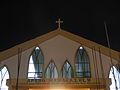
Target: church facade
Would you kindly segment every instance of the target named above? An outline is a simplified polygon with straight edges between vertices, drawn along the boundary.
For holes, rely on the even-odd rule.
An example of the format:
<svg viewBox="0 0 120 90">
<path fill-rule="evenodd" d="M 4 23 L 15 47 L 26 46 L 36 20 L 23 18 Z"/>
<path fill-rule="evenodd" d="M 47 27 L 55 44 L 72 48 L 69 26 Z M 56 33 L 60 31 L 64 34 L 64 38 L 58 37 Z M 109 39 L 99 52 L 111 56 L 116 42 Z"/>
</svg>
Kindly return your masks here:
<svg viewBox="0 0 120 90">
<path fill-rule="evenodd" d="M 116 51 L 110 49 L 101 45 L 86 39 L 63 30 L 59 27 L 57 29 L 46 34 L 26 42 L 9 49 L 2 52 L 0 52 L 0 70 L 2 71 L 3 67 L 6 67 L 7 72 L 9 76 L 7 77 L 9 77 L 6 81 L 6 86 L 7 84 L 9 90 L 62 90 L 109 90 L 112 83 L 112 81 L 109 77 L 110 71 L 113 66 L 119 71 L 120 60 L 119 55 L 120 53 Z M 5 75 L 1 74 L 1 90 L 2 90 L 2 86 L 3 79 Z M 115 84 L 118 84 L 118 83 L 115 77 Z M 120 90 L 119 85 L 118 86 L 116 85 L 118 90 Z M 115 89 L 110 89 L 113 90 L 117 90 Z M 3 89 L 3 90 L 7 90 L 7 89 Z"/>
</svg>

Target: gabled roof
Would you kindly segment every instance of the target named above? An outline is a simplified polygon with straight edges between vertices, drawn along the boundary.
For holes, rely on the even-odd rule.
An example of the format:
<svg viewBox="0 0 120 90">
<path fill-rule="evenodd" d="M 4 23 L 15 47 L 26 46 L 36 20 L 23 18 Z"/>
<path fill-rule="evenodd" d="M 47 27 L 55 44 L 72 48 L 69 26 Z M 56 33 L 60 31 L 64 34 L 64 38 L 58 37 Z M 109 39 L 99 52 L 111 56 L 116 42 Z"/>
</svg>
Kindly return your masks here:
<svg viewBox="0 0 120 90">
<path fill-rule="evenodd" d="M 0 62 L 14 55 L 18 54 L 18 48 L 22 48 L 22 51 L 24 51 L 34 46 L 36 46 L 41 43 L 58 35 L 64 36 L 65 37 L 76 42 L 77 42 L 90 48 L 95 48 L 95 50 L 99 51 L 100 48 L 102 54 L 109 56 L 110 56 L 109 51 L 110 53 L 110 49 L 102 45 L 98 44 L 94 42 L 81 37 L 71 33 L 63 30 L 60 28 L 59 28 L 55 30 L 43 35 L 33 39 L 25 42 L 21 44 L 15 46 L 9 49 L 2 52 L 0 52 Z M 112 50 L 111 51 L 111 57 L 117 60 L 119 60 L 119 57 L 120 53 L 118 51 Z"/>
</svg>

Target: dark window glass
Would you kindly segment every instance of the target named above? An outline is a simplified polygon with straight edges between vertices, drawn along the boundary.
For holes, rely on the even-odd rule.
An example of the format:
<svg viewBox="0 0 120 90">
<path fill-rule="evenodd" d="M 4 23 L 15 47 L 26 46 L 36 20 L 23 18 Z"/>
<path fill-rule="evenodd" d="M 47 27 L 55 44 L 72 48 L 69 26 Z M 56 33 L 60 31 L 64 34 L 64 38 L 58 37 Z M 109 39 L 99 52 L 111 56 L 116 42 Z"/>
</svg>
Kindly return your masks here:
<svg viewBox="0 0 120 90">
<path fill-rule="evenodd" d="M 90 68 L 90 64 L 88 56 L 84 48 L 82 47 L 80 47 L 77 52 L 75 63 L 76 77 L 90 77 L 91 75 Z"/>
</svg>

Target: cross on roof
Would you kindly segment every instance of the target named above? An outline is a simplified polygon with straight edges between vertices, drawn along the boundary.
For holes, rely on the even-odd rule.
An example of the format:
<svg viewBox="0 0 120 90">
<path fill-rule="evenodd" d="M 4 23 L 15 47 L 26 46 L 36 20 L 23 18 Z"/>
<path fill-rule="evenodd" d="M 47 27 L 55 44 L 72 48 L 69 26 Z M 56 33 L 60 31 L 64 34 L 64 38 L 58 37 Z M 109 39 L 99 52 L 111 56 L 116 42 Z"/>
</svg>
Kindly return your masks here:
<svg viewBox="0 0 120 90">
<path fill-rule="evenodd" d="M 56 20 L 56 23 L 58 23 L 58 28 L 60 28 L 61 23 L 62 23 L 64 22 L 60 20 L 60 17 L 57 22 Z"/>
</svg>

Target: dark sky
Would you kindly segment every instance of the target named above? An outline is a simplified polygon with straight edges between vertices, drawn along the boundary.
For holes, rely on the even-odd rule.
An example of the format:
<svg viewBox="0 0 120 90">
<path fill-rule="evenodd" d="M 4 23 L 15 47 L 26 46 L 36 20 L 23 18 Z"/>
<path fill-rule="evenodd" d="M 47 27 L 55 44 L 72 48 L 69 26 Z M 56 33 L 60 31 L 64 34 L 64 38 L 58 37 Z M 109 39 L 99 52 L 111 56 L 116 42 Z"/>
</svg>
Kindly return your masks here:
<svg viewBox="0 0 120 90">
<path fill-rule="evenodd" d="M 111 48 L 115 50 L 120 51 L 120 40 L 119 42 L 120 34 L 120 3 L 114 0 L 98 0 L 94 1 L 90 0 L 86 1 L 86 0 L 58 0 L 37 0 L 39 1 L 33 0 L 27 0 L 25 1 L 19 0 L 11 1 L 4 0 L 0 1 L 0 42 L 1 40 L 0 47 L 0 51 L 2 51 L 9 48 L 41 35 L 51 31 L 57 28 L 57 26 L 55 22 L 58 18 L 60 18 L 65 22 L 61 25 L 62 29 L 63 29 L 75 34 L 83 37 L 103 45 L 107 46 L 106 38 L 105 34 L 104 21 L 106 22 L 108 30 L 110 41 Z"/>
</svg>

